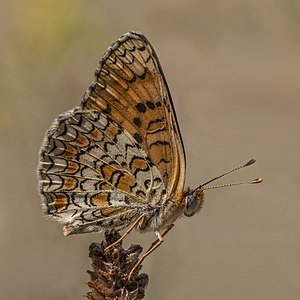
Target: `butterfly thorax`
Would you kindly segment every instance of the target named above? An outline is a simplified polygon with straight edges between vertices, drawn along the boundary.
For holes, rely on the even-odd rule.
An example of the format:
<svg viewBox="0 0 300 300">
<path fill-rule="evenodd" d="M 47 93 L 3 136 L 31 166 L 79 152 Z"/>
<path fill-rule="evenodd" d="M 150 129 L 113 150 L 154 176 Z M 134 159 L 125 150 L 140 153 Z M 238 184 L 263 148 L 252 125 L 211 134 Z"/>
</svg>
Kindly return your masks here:
<svg viewBox="0 0 300 300">
<path fill-rule="evenodd" d="M 184 192 L 179 193 L 176 197 L 172 197 L 164 202 L 161 206 L 154 209 L 149 209 L 145 214 L 146 216 L 144 220 L 139 224 L 138 229 L 141 231 L 155 230 L 159 229 L 166 228 L 171 224 L 179 217 L 183 215 L 189 217 L 193 216 L 196 212 L 200 211 L 203 206 L 204 202 L 204 190 L 200 187 L 193 191 L 190 189 L 188 189 Z"/>
</svg>

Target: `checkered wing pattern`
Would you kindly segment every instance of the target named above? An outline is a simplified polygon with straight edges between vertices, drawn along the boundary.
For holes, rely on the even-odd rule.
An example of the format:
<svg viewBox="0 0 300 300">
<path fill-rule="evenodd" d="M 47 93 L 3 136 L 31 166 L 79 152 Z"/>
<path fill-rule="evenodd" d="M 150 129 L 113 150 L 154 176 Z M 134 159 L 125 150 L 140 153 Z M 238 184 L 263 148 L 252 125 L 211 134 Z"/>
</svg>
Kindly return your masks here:
<svg viewBox="0 0 300 300">
<path fill-rule="evenodd" d="M 154 49 L 146 38 L 141 34 L 130 32 L 119 39 L 105 53 L 95 74 L 96 78 L 86 93 L 81 106 L 57 117 L 46 135 L 40 151 L 40 160 L 38 169 L 43 206 L 47 215 L 65 224 L 63 233 L 68 234 L 96 231 L 106 228 L 125 228 L 148 209 L 162 206 L 166 201 L 180 199 L 183 192 L 185 172 L 185 157 L 179 129 L 167 84 Z"/>
</svg>

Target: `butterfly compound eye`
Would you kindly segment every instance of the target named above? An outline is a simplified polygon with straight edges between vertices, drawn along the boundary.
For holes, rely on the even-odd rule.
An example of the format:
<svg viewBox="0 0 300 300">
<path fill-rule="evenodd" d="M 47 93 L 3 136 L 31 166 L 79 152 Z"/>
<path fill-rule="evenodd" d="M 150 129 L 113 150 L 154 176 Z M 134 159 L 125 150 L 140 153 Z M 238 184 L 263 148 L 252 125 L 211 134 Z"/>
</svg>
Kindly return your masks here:
<svg viewBox="0 0 300 300">
<path fill-rule="evenodd" d="M 198 188 L 192 193 L 187 195 L 186 198 L 185 210 L 184 211 L 185 216 L 190 217 L 192 216 L 198 211 L 202 208 L 204 201 L 204 191 L 202 188 Z"/>
<path fill-rule="evenodd" d="M 196 212 L 199 205 L 199 200 L 193 195 L 187 195 L 186 200 L 186 205 L 184 213 L 186 217 L 187 216 L 190 217 L 194 215 L 195 211 Z"/>
</svg>

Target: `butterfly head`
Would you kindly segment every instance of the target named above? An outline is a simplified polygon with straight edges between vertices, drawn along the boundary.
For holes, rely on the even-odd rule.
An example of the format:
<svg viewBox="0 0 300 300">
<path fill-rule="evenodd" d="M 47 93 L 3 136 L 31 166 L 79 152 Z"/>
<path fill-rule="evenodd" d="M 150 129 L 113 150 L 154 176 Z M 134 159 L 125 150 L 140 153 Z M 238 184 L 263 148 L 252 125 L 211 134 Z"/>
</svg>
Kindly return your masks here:
<svg viewBox="0 0 300 300">
<path fill-rule="evenodd" d="M 204 189 L 200 186 L 195 190 L 191 192 L 188 191 L 185 198 L 185 204 L 184 215 L 188 217 L 190 217 L 192 216 L 202 208 L 204 203 Z"/>
</svg>

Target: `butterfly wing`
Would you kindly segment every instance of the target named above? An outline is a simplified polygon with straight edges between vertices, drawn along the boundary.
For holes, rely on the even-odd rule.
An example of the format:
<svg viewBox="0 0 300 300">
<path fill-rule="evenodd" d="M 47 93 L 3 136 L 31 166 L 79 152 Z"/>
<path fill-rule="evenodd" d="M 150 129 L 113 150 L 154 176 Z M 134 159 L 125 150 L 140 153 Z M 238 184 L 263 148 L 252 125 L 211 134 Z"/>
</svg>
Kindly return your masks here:
<svg viewBox="0 0 300 300">
<path fill-rule="evenodd" d="M 42 204 L 47 215 L 65 224 L 64 229 L 65 234 L 97 231 L 104 227 L 124 228 L 138 217 L 146 206 L 156 207 L 171 197 L 176 197 L 183 192 L 185 164 L 184 152 L 178 127 L 168 88 L 156 55 L 150 44 L 142 34 L 128 33 L 109 48 L 100 63 L 95 80 L 87 92 L 81 106 L 58 117 L 46 134 L 40 153 L 40 159 L 38 169 L 41 193 L 43 200 Z"/>
</svg>

